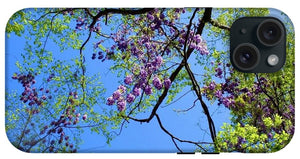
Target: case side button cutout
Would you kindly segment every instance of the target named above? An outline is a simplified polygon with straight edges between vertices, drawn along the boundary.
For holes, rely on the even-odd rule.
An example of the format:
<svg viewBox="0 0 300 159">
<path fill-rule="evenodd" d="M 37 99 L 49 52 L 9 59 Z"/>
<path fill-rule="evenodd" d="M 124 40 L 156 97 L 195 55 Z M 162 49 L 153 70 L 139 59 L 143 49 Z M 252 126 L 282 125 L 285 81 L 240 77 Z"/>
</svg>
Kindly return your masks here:
<svg viewBox="0 0 300 159">
<path fill-rule="evenodd" d="M 218 152 L 201 152 L 201 154 L 206 155 L 216 155 L 221 153 Z"/>
<path fill-rule="evenodd" d="M 195 152 L 177 152 L 178 155 L 181 155 L 184 154 L 182 155 L 187 154 L 195 154 Z"/>
</svg>

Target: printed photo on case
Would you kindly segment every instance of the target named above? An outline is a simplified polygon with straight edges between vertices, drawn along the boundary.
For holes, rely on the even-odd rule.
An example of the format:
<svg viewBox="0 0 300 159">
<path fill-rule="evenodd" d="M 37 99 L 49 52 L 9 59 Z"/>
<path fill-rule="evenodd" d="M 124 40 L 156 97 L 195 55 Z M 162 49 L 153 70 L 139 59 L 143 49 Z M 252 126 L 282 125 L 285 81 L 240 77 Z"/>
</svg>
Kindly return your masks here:
<svg viewBox="0 0 300 159">
<path fill-rule="evenodd" d="M 256 153 L 276 152 L 284 148 L 292 139 L 295 128 L 295 103 L 294 28 L 289 18 L 279 10 L 266 8 L 25 8 L 12 15 L 6 25 L 5 58 L 5 125 L 7 137 L 13 146 L 24 152 L 42 153 L 133 152 L 193 153 L 195 152 L 210 153 L 229 152 Z M 273 73 L 244 73 L 235 69 L 230 60 L 230 26 L 238 19 L 244 17 L 271 17 L 279 19 L 284 25 L 286 32 L 286 59 L 282 69 Z"/>
</svg>

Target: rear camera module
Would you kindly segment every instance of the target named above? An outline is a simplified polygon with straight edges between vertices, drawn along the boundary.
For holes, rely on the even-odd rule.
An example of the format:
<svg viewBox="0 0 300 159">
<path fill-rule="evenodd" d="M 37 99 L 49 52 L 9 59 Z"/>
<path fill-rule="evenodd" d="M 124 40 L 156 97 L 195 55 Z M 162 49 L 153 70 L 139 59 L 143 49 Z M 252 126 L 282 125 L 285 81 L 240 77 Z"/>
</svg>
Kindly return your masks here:
<svg viewBox="0 0 300 159">
<path fill-rule="evenodd" d="M 272 17 L 243 17 L 236 20 L 232 25 L 230 29 L 230 60 L 235 69 L 241 72 L 248 73 L 272 73 L 277 71 L 281 69 L 284 65 L 286 58 L 286 30 L 284 24 L 279 19 Z"/>
</svg>

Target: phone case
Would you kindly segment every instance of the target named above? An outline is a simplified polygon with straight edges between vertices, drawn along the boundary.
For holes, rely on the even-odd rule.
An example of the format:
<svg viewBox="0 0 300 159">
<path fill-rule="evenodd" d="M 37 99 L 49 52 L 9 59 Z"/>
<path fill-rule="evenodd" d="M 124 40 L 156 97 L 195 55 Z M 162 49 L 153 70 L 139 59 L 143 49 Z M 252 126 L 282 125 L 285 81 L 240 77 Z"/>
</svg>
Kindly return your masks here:
<svg viewBox="0 0 300 159">
<path fill-rule="evenodd" d="M 125 152 L 210 153 L 229 152 L 258 153 L 279 151 L 286 146 L 294 135 L 295 99 L 294 37 L 293 25 L 288 17 L 279 10 L 268 8 L 26 8 L 15 13 L 8 22 L 6 28 L 6 67 L 5 126 L 8 139 L 17 149 L 26 152 L 73 152 Z M 242 17 L 265 17 L 267 16 L 276 17 L 282 21 L 286 30 L 286 60 L 283 68 L 274 73 L 242 73 L 233 68 L 229 58 L 229 36 L 232 23 Z"/>
</svg>

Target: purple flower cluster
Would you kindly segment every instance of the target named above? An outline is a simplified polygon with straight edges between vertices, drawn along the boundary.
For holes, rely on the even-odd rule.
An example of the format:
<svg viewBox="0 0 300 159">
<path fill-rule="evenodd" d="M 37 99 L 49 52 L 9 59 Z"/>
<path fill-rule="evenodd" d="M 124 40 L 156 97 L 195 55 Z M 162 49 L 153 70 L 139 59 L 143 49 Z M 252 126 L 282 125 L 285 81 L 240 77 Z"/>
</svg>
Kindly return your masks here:
<svg viewBox="0 0 300 159">
<path fill-rule="evenodd" d="M 112 98 L 115 100 L 118 100 L 121 96 L 121 91 L 119 90 L 115 90 L 117 91 L 113 92 Z"/>
<path fill-rule="evenodd" d="M 50 144 L 49 152 L 55 152 L 55 144 L 59 146 L 62 144 L 66 144 L 66 150 L 69 150 L 71 152 L 76 152 L 77 150 L 73 148 L 73 144 L 69 144 L 70 141 L 64 130 L 65 127 L 72 125 L 76 125 L 79 121 L 80 113 L 76 113 L 75 107 L 68 106 L 62 113 L 59 118 L 54 120 L 43 126 L 34 128 L 38 130 L 33 132 L 35 133 L 38 132 L 40 136 L 46 134 L 44 139 L 42 141 L 44 144 L 48 139 Z M 51 92 L 49 89 L 42 87 L 38 89 L 32 86 L 36 83 L 35 76 L 30 73 L 25 75 L 23 74 L 14 74 L 11 79 L 17 80 L 21 83 L 24 88 L 22 95 L 20 100 L 25 103 L 29 102 L 28 103 L 29 107 L 25 109 L 26 113 L 33 115 L 40 113 L 42 104 L 44 100 L 51 99 L 51 95 L 47 95 Z M 34 138 L 29 140 L 24 141 L 23 146 L 32 146 L 36 145 L 38 141 Z M 30 127 L 24 131 L 24 135 L 28 135 L 32 132 Z M 47 82 L 50 82 L 54 76 L 54 74 L 49 74 L 51 75 L 47 78 Z M 77 93 L 75 92 L 68 93 L 76 98 Z M 58 135 L 56 139 L 51 138 L 47 138 L 47 136 L 53 136 Z M 86 113 L 83 117 L 83 120 L 86 120 L 87 116 Z M 30 124 L 32 127 L 36 124 L 32 123 Z"/>
<path fill-rule="evenodd" d="M 98 54 L 98 59 L 101 60 L 105 57 L 104 56 L 103 52 L 99 51 Z M 97 56 L 95 52 L 94 54 L 93 52 L 92 57 L 93 60 L 97 58 Z"/>
<path fill-rule="evenodd" d="M 113 92 L 112 96 L 108 97 L 107 100 L 106 104 L 108 105 L 112 105 L 117 104 L 118 110 L 120 111 L 124 111 L 127 103 L 133 103 L 136 98 L 136 97 L 141 95 L 141 90 L 143 90 L 146 95 L 150 95 L 153 93 L 153 89 L 152 85 L 148 84 L 147 79 L 145 79 L 149 76 L 143 75 L 145 73 L 146 75 L 147 71 L 143 71 L 142 75 L 141 73 L 136 77 L 138 82 L 135 84 L 131 92 L 127 93 L 127 87 L 123 86 L 125 85 L 120 85 L 117 90 Z M 169 89 L 171 85 L 171 80 L 167 78 L 162 82 L 160 78 L 156 75 L 152 80 L 153 87 L 160 91 L 164 86 L 166 88 L 164 89 Z M 124 80 L 124 83 L 129 86 L 132 84 L 133 80 L 133 75 L 127 75 Z"/>
<path fill-rule="evenodd" d="M 49 82 L 53 79 L 54 75 L 52 72 L 47 79 L 47 82 Z"/>
<path fill-rule="evenodd" d="M 155 56 L 155 59 L 152 64 L 153 64 L 154 67 L 158 67 L 159 68 L 163 63 L 163 58 L 161 56 L 157 56 L 156 58 Z"/>
<path fill-rule="evenodd" d="M 128 43 L 129 41 L 124 39 L 124 37 L 120 38 L 117 42 L 116 40 L 118 48 L 118 49 L 122 51 L 123 53 L 128 47 Z"/>
<path fill-rule="evenodd" d="M 121 85 L 118 87 L 118 91 L 119 90 L 123 93 L 125 93 L 127 88 L 123 85 Z"/>
<path fill-rule="evenodd" d="M 86 18 L 78 17 L 76 21 L 76 25 L 75 29 L 78 30 L 87 29 L 88 25 L 87 27 L 88 23 L 87 25 L 87 19 Z"/>
<path fill-rule="evenodd" d="M 141 69 L 140 72 L 139 78 L 140 77 L 142 79 L 146 79 L 148 76 L 148 74 L 146 70 L 145 69 Z"/>
<path fill-rule="evenodd" d="M 135 96 L 133 94 L 129 93 L 127 96 L 126 100 L 128 103 L 132 103 L 135 99 Z"/>
<path fill-rule="evenodd" d="M 125 100 L 125 96 L 127 88 L 124 86 L 122 85 L 121 84 L 115 92 L 113 92 L 112 96 L 111 96 L 107 98 L 107 103 L 105 104 L 110 105 L 114 105 L 116 102 L 118 110 L 120 111 L 124 111 L 126 107 L 126 102 L 131 103 L 135 100 L 135 96 L 133 94 L 129 93 L 126 98 Z"/>
<path fill-rule="evenodd" d="M 42 106 L 42 101 L 45 100 L 50 99 L 53 97 L 50 95 L 48 96 L 44 95 L 50 92 L 47 88 L 45 91 L 43 87 L 38 90 L 42 92 L 46 92 L 40 97 L 39 98 L 38 91 L 35 87 L 31 87 L 36 83 L 35 77 L 31 74 L 24 75 L 22 74 L 16 74 L 12 76 L 12 79 L 17 80 L 21 83 L 24 88 L 24 90 L 21 95 L 22 95 L 20 99 L 23 103 L 27 103 L 28 101 L 28 105 L 31 106 L 35 105 Z M 48 78 L 47 81 L 50 81 L 53 77 L 55 75 L 51 74 Z"/>
<path fill-rule="evenodd" d="M 199 34 L 195 34 L 197 35 L 193 36 L 190 44 L 190 48 L 195 49 L 200 52 L 201 55 L 208 55 L 209 53 L 208 48 L 207 50 L 207 45 L 206 43 Z"/>
<path fill-rule="evenodd" d="M 164 81 L 164 85 L 166 89 L 169 89 L 171 85 L 171 80 L 168 78 L 167 77 Z"/>
<path fill-rule="evenodd" d="M 219 67 L 215 69 L 216 74 L 214 75 L 217 77 L 222 78 L 223 71 L 221 71 L 223 70 Z"/>
<path fill-rule="evenodd" d="M 216 83 L 214 81 L 212 82 L 208 85 L 208 87 L 210 90 L 214 90 L 216 86 Z"/>
<path fill-rule="evenodd" d="M 230 108 L 235 108 L 235 102 L 233 98 L 233 96 L 229 96 L 227 97 L 223 97 L 222 101 L 222 105 L 223 103 L 225 107 Z"/>
<path fill-rule="evenodd" d="M 61 145 L 64 144 L 68 150 L 69 149 L 71 152 L 75 152 L 77 151 L 74 147 L 72 143 L 70 143 L 71 141 L 70 137 L 66 134 L 65 128 L 69 126 L 78 124 L 80 120 L 80 113 L 76 113 L 76 111 L 74 107 L 73 108 L 69 106 L 66 109 L 60 116 L 57 120 L 55 120 L 51 121 L 48 125 L 44 125 L 40 130 L 39 134 L 42 135 L 46 133 L 48 137 L 51 133 L 51 136 L 58 135 L 58 137 L 54 139 L 52 138 L 51 137 L 49 142 L 51 146 L 51 151 L 49 148 L 49 152 L 54 152 L 55 147 L 54 147 L 56 142 L 57 143 Z M 82 119 L 83 121 L 87 120 L 87 114 L 82 115 Z M 46 138 L 42 141 L 45 142 L 47 138 Z"/>
<path fill-rule="evenodd" d="M 159 90 L 162 89 L 163 86 L 159 78 L 158 77 L 154 77 L 153 80 L 153 84 L 155 88 Z"/>
<path fill-rule="evenodd" d="M 119 100 L 118 99 L 117 106 L 119 111 L 124 111 L 126 107 L 126 101 L 123 99 Z"/>
<path fill-rule="evenodd" d="M 141 94 L 141 88 L 137 87 L 134 87 L 133 91 L 133 95 L 138 96 Z"/>
<path fill-rule="evenodd" d="M 159 12 L 156 8 L 154 11 L 147 13 L 147 17 L 148 19 L 151 23 L 150 22 L 150 27 L 153 31 L 160 28 L 161 25 L 163 24 L 164 18 L 165 17 L 163 13 L 160 13 L 160 15 L 158 15 L 158 11 Z"/>
<path fill-rule="evenodd" d="M 107 98 L 107 105 L 112 105 L 116 104 L 118 106 L 118 110 L 121 111 L 125 110 L 126 106 L 126 103 L 133 103 L 137 96 L 141 95 L 142 90 L 146 95 L 150 95 L 153 93 L 153 89 L 161 90 L 162 88 L 169 89 L 171 85 L 171 79 L 166 78 L 162 81 L 156 73 L 162 66 L 164 62 L 163 57 L 155 53 L 156 46 L 151 43 L 150 42 L 148 37 L 143 37 L 139 39 L 140 47 L 135 45 L 137 44 L 131 43 L 126 46 L 131 51 L 133 56 L 139 60 L 139 65 L 135 64 L 132 68 L 131 73 L 126 75 L 124 79 L 124 83 L 126 87 L 122 85 L 118 87 L 118 89 L 114 92 L 113 92 L 112 96 Z M 144 46 L 147 50 L 147 54 L 143 53 L 141 46 Z M 126 88 L 131 89 L 132 87 L 132 91 L 126 91 Z M 115 38 L 118 39 L 118 37 Z"/>
<path fill-rule="evenodd" d="M 115 99 L 112 97 L 108 97 L 107 100 L 107 105 L 113 105 L 115 103 Z"/>
<path fill-rule="evenodd" d="M 222 91 L 218 90 L 213 94 L 218 98 L 221 99 L 222 97 Z"/>
<path fill-rule="evenodd" d="M 146 85 L 144 89 L 146 95 L 148 95 L 152 94 L 152 87 L 150 85 Z"/>
<path fill-rule="evenodd" d="M 200 52 L 201 55 L 208 55 L 209 53 L 206 42 L 205 41 L 201 36 L 200 34 L 196 34 L 192 31 L 191 30 L 187 40 L 187 44 L 189 44 L 189 48 L 194 49 Z M 180 32 L 179 40 L 178 41 L 180 46 L 184 46 L 186 42 L 186 34 L 187 36 L 186 30 L 182 29 Z"/>
<path fill-rule="evenodd" d="M 127 75 L 124 80 L 124 83 L 128 85 L 129 85 L 133 82 L 132 75 Z"/>
</svg>

